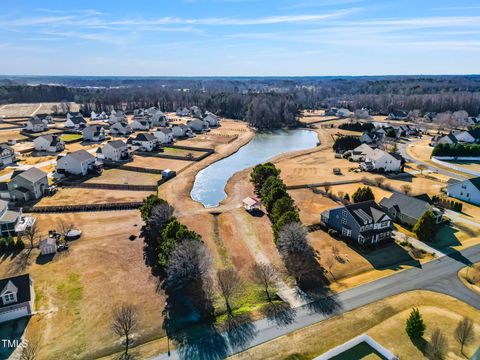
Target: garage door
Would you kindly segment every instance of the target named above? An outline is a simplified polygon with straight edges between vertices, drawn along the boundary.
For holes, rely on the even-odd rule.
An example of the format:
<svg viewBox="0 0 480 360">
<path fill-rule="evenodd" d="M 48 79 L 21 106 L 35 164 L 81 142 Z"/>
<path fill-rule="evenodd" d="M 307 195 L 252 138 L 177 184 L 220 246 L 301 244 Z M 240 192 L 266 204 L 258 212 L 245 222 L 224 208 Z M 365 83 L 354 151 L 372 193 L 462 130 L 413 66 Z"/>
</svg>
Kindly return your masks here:
<svg viewBox="0 0 480 360">
<path fill-rule="evenodd" d="M 7 311 L 2 312 L 0 315 L 0 322 L 3 322 L 29 315 L 28 314 L 28 310 L 27 306 L 25 306 L 13 310 Z"/>
</svg>

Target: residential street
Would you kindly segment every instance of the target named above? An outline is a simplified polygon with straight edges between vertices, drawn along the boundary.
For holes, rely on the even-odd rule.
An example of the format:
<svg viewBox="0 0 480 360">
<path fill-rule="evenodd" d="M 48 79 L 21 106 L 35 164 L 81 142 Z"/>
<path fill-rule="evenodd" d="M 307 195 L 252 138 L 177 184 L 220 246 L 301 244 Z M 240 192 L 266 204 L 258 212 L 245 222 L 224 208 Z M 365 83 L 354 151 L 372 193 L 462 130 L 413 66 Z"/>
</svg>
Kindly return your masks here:
<svg viewBox="0 0 480 360">
<path fill-rule="evenodd" d="M 405 143 L 400 143 L 398 149 L 399 147 L 400 154 L 408 161 L 417 164 L 421 164 L 426 166 L 430 171 L 434 171 L 458 180 L 464 180 L 468 178 L 466 177 L 454 172 L 449 171 L 445 169 L 433 166 L 429 163 L 424 162 L 412 157 L 412 156 L 408 155 L 406 149 L 409 144 L 417 142 L 422 141 L 422 139 L 418 139 L 420 140 L 416 140 Z"/>
<path fill-rule="evenodd" d="M 205 336 L 193 341 L 185 341 L 178 351 L 173 351 L 170 357 L 164 354 L 154 358 L 155 360 L 178 359 L 221 359 L 315 323 L 353 309 L 406 291 L 419 289 L 435 291 L 455 297 L 480 310 L 480 296 L 472 292 L 461 283 L 457 276 L 457 272 L 466 265 L 480 261 L 480 244 L 460 252 L 452 252 L 443 257 L 425 264 L 420 268 L 412 268 L 367 284 L 356 287 L 338 294 L 297 308 L 291 313 L 292 321 L 280 327 L 277 323 L 266 319 L 259 320 L 224 333 L 205 332 Z M 185 340 L 189 337 L 184 335 L 181 339 Z"/>
</svg>

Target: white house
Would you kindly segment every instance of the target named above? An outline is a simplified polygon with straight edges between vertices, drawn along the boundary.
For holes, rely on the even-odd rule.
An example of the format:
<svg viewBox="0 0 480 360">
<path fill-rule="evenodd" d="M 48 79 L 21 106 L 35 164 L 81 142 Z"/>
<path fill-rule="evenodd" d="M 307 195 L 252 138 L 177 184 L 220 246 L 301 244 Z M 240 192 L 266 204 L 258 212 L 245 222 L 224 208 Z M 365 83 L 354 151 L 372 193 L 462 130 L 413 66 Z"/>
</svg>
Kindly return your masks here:
<svg viewBox="0 0 480 360">
<path fill-rule="evenodd" d="M 91 154 L 84 149 L 69 153 L 65 156 L 58 158 L 56 168 L 57 173 L 61 173 L 77 175 L 86 175 L 90 172 L 95 170 L 96 158 Z"/>
<path fill-rule="evenodd" d="M 370 171 L 374 170 L 384 172 L 400 171 L 402 164 L 401 158 L 399 155 L 397 159 L 397 157 L 389 153 L 379 149 L 375 149 L 366 155 L 364 162 L 360 165 L 363 170 Z"/>
<path fill-rule="evenodd" d="M 164 113 L 159 110 L 152 114 L 149 114 L 150 118 L 149 121 L 151 125 L 151 127 L 166 126 L 168 121 L 167 117 Z"/>
<path fill-rule="evenodd" d="M 378 136 L 375 133 L 371 132 L 363 132 L 360 138 L 360 142 L 370 144 L 375 142 L 378 140 Z"/>
<path fill-rule="evenodd" d="M 464 131 L 457 133 L 454 134 L 454 135 L 458 142 L 471 143 L 475 143 L 480 142 L 480 129 L 474 129 L 472 130 Z"/>
<path fill-rule="evenodd" d="M 173 142 L 173 133 L 171 129 L 167 128 L 158 128 L 154 133 L 154 135 L 158 140 L 160 144 L 165 144 Z"/>
<path fill-rule="evenodd" d="M 202 118 L 202 112 L 198 106 L 191 106 L 190 109 L 190 114 L 194 117 L 198 118 Z"/>
<path fill-rule="evenodd" d="M 86 126 L 82 131 L 84 141 L 88 141 L 97 142 L 105 140 L 105 130 L 102 126 L 96 125 L 89 125 L 91 126 Z"/>
<path fill-rule="evenodd" d="M 67 120 L 70 119 L 74 117 L 82 117 L 82 114 L 79 112 L 68 112 L 66 116 Z"/>
<path fill-rule="evenodd" d="M 190 114 L 190 110 L 185 107 L 181 108 L 178 108 L 176 111 L 176 115 L 179 116 L 189 116 Z"/>
<path fill-rule="evenodd" d="M 0 144 L 0 167 L 4 167 L 9 165 L 15 162 L 16 158 L 14 150 L 9 146 L 4 144 Z"/>
<path fill-rule="evenodd" d="M 131 137 L 128 139 L 127 143 L 130 144 L 134 145 L 139 146 L 139 150 L 144 151 L 148 151 L 148 152 L 152 151 L 156 148 L 158 144 L 158 140 L 154 135 L 147 133 L 138 133 L 135 138 Z"/>
<path fill-rule="evenodd" d="M 407 120 L 408 118 L 408 112 L 407 112 L 403 110 L 395 110 L 390 113 L 389 114 L 389 118 L 392 120 Z"/>
<path fill-rule="evenodd" d="M 32 117 L 35 119 L 38 119 L 43 121 L 45 124 L 49 124 L 53 123 L 53 117 L 51 115 L 47 114 L 36 114 Z"/>
<path fill-rule="evenodd" d="M 33 287 L 33 282 L 29 274 L 25 274 L 13 277 L 0 279 L 0 322 L 5 322 L 23 317 L 30 316 L 34 313 L 34 309 L 35 295 Z"/>
<path fill-rule="evenodd" d="M 132 133 L 132 129 L 127 123 L 123 122 L 117 122 L 110 126 L 110 134 L 116 136 L 128 135 Z"/>
<path fill-rule="evenodd" d="M 110 141 L 106 143 L 103 147 L 97 149 L 97 158 L 113 161 L 123 161 L 131 158 L 131 156 L 129 151 L 128 146 L 124 141 L 120 140 L 113 140 L 115 141 Z"/>
<path fill-rule="evenodd" d="M 447 195 L 454 198 L 471 203 L 476 205 L 480 205 L 480 177 L 475 177 L 477 178 L 467 179 L 467 180 L 448 185 L 447 190 Z"/>
<path fill-rule="evenodd" d="M 25 129 L 31 132 L 37 133 L 35 132 L 40 132 L 44 131 L 48 129 L 48 126 L 40 119 L 36 118 L 32 118 L 27 121 Z"/>
<path fill-rule="evenodd" d="M 64 125 L 67 128 L 71 128 L 78 129 L 86 125 L 86 123 L 85 119 L 81 116 L 76 116 L 68 117 L 67 115 L 67 119 Z"/>
<path fill-rule="evenodd" d="M 209 127 L 217 127 L 220 125 L 219 120 L 217 116 L 211 113 L 207 113 L 203 120 L 204 122 L 208 123 Z"/>
<path fill-rule="evenodd" d="M 51 134 L 47 135 L 43 135 L 36 138 L 35 138 L 33 142 L 34 142 L 35 150 L 39 151 L 54 152 L 60 152 L 64 150 L 65 148 L 65 142 L 61 140 L 59 136 L 55 135 L 49 135 Z"/>
<path fill-rule="evenodd" d="M 366 157 L 372 153 L 374 149 L 364 143 L 351 151 L 351 156 L 352 160 L 356 162 L 363 161 L 367 158 Z"/>
<path fill-rule="evenodd" d="M 94 111 L 92 111 L 91 114 L 91 120 L 104 120 L 108 119 L 108 118 L 107 114 L 103 111 L 102 112 L 98 114 Z"/>
<path fill-rule="evenodd" d="M 145 118 L 135 118 L 130 124 L 130 126 L 133 130 L 146 131 L 150 129 L 150 122 Z"/>
<path fill-rule="evenodd" d="M 114 111 L 116 110 L 112 110 L 112 111 L 109 118 L 108 117 L 108 122 L 111 124 L 113 124 L 117 122 L 122 122 L 126 120 L 126 115 L 120 110 Z"/>
<path fill-rule="evenodd" d="M 187 125 L 192 131 L 197 132 L 201 132 L 207 129 L 208 129 L 208 123 L 200 119 L 195 119 L 187 121 Z"/>
<path fill-rule="evenodd" d="M 351 115 L 351 111 L 345 108 L 341 108 L 337 110 L 336 116 L 344 118 L 350 117 Z"/>
<path fill-rule="evenodd" d="M 186 137 L 190 137 L 193 135 L 191 130 L 188 126 L 183 124 L 179 124 L 172 127 L 173 136 L 177 138 Z"/>
</svg>

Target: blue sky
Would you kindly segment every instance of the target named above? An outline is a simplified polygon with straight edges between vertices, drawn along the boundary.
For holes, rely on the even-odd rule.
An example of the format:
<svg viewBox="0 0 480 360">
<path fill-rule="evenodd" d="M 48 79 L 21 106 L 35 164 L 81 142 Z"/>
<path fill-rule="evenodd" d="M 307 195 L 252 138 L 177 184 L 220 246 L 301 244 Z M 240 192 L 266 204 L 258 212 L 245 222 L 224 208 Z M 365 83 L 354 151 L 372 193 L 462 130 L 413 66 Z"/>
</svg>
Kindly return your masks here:
<svg viewBox="0 0 480 360">
<path fill-rule="evenodd" d="M 375 75 L 390 74 L 465 74 L 480 73 L 480 2 L 476 0 L 336 0 L 140 0 L 118 1 L 107 0 L 59 1 L 18 0 L 0 2 L 0 74 L 39 75 L 67 75 L 246 76 Z"/>
</svg>

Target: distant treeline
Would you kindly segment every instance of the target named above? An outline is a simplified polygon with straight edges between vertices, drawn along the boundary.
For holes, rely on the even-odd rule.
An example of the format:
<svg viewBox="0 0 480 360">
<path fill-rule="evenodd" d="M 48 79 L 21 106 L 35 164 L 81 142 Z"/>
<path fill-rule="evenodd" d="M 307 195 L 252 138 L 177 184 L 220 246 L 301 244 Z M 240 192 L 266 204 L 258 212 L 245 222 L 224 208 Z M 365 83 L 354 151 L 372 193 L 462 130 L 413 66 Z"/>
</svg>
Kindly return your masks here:
<svg viewBox="0 0 480 360">
<path fill-rule="evenodd" d="M 468 76 L 392 77 L 342 77 L 338 78 L 324 77 L 284 78 L 162 78 L 96 77 L 13 77 L 0 81 L 0 103 L 31 102 L 51 102 L 74 101 L 83 105 L 82 109 L 86 114 L 93 110 L 98 111 L 116 109 L 132 110 L 139 107 L 156 106 L 165 111 L 174 111 L 179 107 L 195 105 L 223 116 L 238 119 L 245 119 L 252 125 L 260 128 L 286 126 L 295 124 L 295 115 L 302 109 L 317 109 L 323 107 L 335 106 L 348 107 L 351 111 L 367 106 L 373 113 L 386 114 L 396 109 L 417 110 L 424 112 L 439 112 L 465 110 L 472 116 L 480 115 L 480 76 Z M 32 86 L 26 83 L 58 84 Z"/>
<path fill-rule="evenodd" d="M 367 131 L 368 132 L 374 129 L 374 125 L 371 123 L 366 123 L 354 122 L 352 123 L 344 123 L 340 125 L 339 126 L 340 129 L 352 131 L 363 132 Z"/>
</svg>

